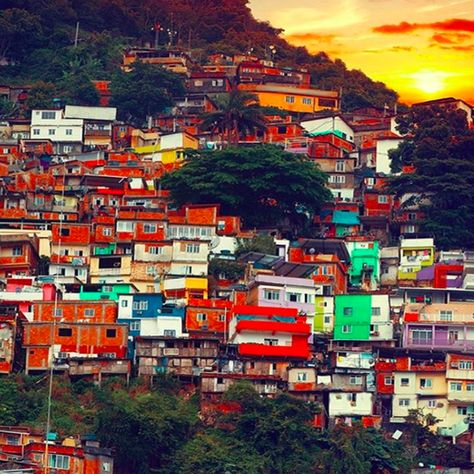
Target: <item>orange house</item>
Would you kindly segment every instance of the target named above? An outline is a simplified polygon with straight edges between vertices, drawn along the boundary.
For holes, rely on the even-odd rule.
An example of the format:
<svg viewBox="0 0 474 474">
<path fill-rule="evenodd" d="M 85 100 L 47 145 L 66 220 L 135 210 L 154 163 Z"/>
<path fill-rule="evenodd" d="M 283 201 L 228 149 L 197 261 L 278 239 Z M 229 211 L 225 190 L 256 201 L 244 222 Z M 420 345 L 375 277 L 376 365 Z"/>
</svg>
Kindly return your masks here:
<svg viewBox="0 0 474 474">
<path fill-rule="evenodd" d="M 211 333 L 223 335 L 226 332 L 228 323 L 231 320 L 233 303 L 229 301 L 213 299 L 200 299 L 190 298 L 186 310 L 186 329 L 192 336 L 194 332 L 198 334 L 205 332 L 206 334 Z"/>
<path fill-rule="evenodd" d="M 12 275 L 32 275 L 37 271 L 39 259 L 38 250 L 38 240 L 35 236 L 31 236 L 24 234 L 4 234 L 0 236 L 0 278 L 5 278 Z"/>
<path fill-rule="evenodd" d="M 23 337 L 23 346 L 26 350 L 26 372 L 37 371 L 43 371 L 48 368 L 51 348 L 55 359 L 66 359 L 72 357 L 88 357 L 125 358 L 127 353 L 128 325 L 116 323 L 117 315 L 117 307 L 115 302 L 105 301 L 62 301 L 56 302 L 34 302 L 33 321 L 25 323 Z"/>
</svg>

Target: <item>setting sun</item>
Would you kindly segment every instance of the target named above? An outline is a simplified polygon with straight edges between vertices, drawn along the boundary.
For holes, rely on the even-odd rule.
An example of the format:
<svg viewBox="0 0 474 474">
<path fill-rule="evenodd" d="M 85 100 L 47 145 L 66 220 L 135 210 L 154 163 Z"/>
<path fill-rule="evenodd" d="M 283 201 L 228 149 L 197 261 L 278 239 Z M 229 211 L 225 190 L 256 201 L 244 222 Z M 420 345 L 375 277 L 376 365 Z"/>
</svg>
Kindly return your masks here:
<svg viewBox="0 0 474 474">
<path fill-rule="evenodd" d="M 445 88 L 445 81 L 447 74 L 445 73 L 433 71 L 421 71 L 416 73 L 412 74 L 414 85 L 417 89 L 427 94 L 433 94 L 437 93 L 441 91 Z"/>
</svg>

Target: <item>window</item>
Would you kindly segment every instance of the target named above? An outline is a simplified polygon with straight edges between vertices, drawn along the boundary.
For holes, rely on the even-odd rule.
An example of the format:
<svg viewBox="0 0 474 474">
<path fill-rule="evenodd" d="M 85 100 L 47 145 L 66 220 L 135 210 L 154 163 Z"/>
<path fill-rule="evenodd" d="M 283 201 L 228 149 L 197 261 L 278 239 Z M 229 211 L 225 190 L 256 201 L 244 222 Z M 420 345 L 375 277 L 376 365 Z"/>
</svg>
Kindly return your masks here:
<svg viewBox="0 0 474 474">
<path fill-rule="evenodd" d="M 280 298 L 280 292 L 277 290 L 264 290 L 264 299 L 269 300 L 273 300 L 273 301 L 281 299 Z"/>
<path fill-rule="evenodd" d="M 432 330 L 427 329 L 425 330 L 413 330 L 411 333 L 412 338 L 412 342 L 413 344 L 424 345 L 428 345 L 432 343 Z"/>
<path fill-rule="evenodd" d="M 66 128 L 65 133 L 67 136 L 71 136 L 73 131 L 72 129 L 67 129 Z"/>
<path fill-rule="evenodd" d="M 343 310 L 343 315 L 346 316 L 352 316 L 353 314 L 353 308 L 351 307 L 344 307 Z"/>
<path fill-rule="evenodd" d="M 106 337 L 109 338 L 115 338 L 116 336 L 116 329 L 106 329 Z"/>
<path fill-rule="evenodd" d="M 391 376 L 385 376 L 384 379 L 384 385 L 393 385 L 393 377 Z"/>
<path fill-rule="evenodd" d="M 147 266 L 146 269 L 146 274 L 150 276 L 155 276 L 155 267 L 153 266 Z"/>
<path fill-rule="evenodd" d="M 40 135 L 40 129 L 33 129 L 33 135 Z"/>
<path fill-rule="evenodd" d="M 384 204 L 388 203 L 388 197 L 385 195 L 379 195 L 378 198 L 378 203 L 380 204 Z"/>
<path fill-rule="evenodd" d="M 145 223 L 143 227 L 143 232 L 146 233 L 155 233 L 157 228 L 156 224 Z"/>
<path fill-rule="evenodd" d="M 458 368 L 461 370 L 472 370 L 472 361 L 466 361 L 461 360 L 458 364 Z"/>
<path fill-rule="evenodd" d="M 297 380 L 298 382 L 302 382 L 307 381 L 307 373 L 305 372 L 298 372 L 297 375 Z"/>
<path fill-rule="evenodd" d="M 264 343 L 265 345 L 274 346 L 278 345 L 278 339 L 271 339 L 268 338 L 264 339 Z"/>
<path fill-rule="evenodd" d="M 58 331 L 58 336 L 61 337 L 71 337 L 72 335 L 72 329 L 70 328 L 59 328 Z"/>
<path fill-rule="evenodd" d="M 459 415 L 463 415 L 463 416 L 467 415 L 467 407 L 459 406 L 457 408 L 457 414 Z"/>
<path fill-rule="evenodd" d="M 54 317 L 61 317 L 63 316 L 63 312 L 62 308 L 56 308 L 54 311 Z"/>
<path fill-rule="evenodd" d="M 432 379 L 428 379 L 422 378 L 420 380 L 420 389 L 428 389 L 432 388 Z"/>
<path fill-rule="evenodd" d="M 440 310 L 439 315 L 441 321 L 452 321 L 453 312 L 449 310 Z"/>
<path fill-rule="evenodd" d="M 287 293 L 287 301 L 294 302 L 300 302 L 301 300 L 301 294 L 297 293 Z"/>
<path fill-rule="evenodd" d="M 341 329 L 341 332 L 347 334 L 352 332 L 352 326 L 348 325 L 343 325 Z"/>
<path fill-rule="evenodd" d="M 149 247 L 148 252 L 149 253 L 154 255 L 158 255 L 163 253 L 163 247 L 155 246 L 151 246 L 153 247 Z"/>
<path fill-rule="evenodd" d="M 312 99 L 310 98 L 302 98 L 302 103 L 306 105 L 311 105 L 312 103 Z"/>
<path fill-rule="evenodd" d="M 52 136 L 55 135 L 55 131 L 57 130 L 54 129 L 48 129 L 48 135 Z"/>
<path fill-rule="evenodd" d="M 411 220 L 416 220 L 417 218 L 417 214 L 415 213 L 408 213 L 408 220 L 413 221 Z"/>
<path fill-rule="evenodd" d="M 428 408 L 435 408 L 436 406 L 436 400 L 428 400 Z"/>
<path fill-rule="evenodd" d="M 130 331 L 140 331 L 141 325 L 141 321 L 139 320 L 135 320 L 137 321 L 131 321 L 130 324 Z"/>
<path fill-rule="evenodd" d="M 133 309 L 143 311 L 148 310 L 148 301 L 140 300 L 142 301 L 135 301 L 133 304 Z"/>
<path fill-rule="evenodd" d="M 399 406 L 406 407 L 410 406 L 410 400 L 408 399 L 399 399 Z"/>
<path fill-rule="evenodd" d="M 48 460 L 49 467 L 60 469 L 62 469 L 69 470 L 70 466 L 70 458 L 69 456 L 54 454 L 49 454 L 49 462 Z"/>
<path fill-rule="evenodd" d="M 128 221 L 118 221 L 117 224 L 117 231 L 120 232 L 133 232 L 134 230 L 134 222 Z"/>
<path fill-rule="evenodd" d="M 450 385 L 450 390 L 453 391 L 462 391 L 462 383 L 460 382 L 451 382 Z"/>
<path fill-rule="evenodd" d="M 325 315 L 324 318 L 324 324 L 327 325 L 331 323 L 331 316 L 329 315 Z"/>
<path fill-rule="evenodd" d="M 285 102 L 293 104 L 295 101 L 295 97 L 293 96 L 286 96 L 285 98 Z"/>
<path fill-rule="evenodd" d="M 199 253 L 200 246 L 198 245 L 200 244 L 187 244 L 186 247 L 186 253 Z"/>
<path fill-rule="evenodd" d="M 42 111 L 41 116 L 42 119 L 45 120 L 55 119 L 56 112 L 52 111 Z"/>
<path fill-rule="evenodd" d="M 17 436 L 7 435 L 7 444 L 10 445 L 19 445 L 19 437 Z"/>
<path fill-rule="evenodd" d="M 408 386 L 409 386 L 409 378 L 401 378 L 400 381 L 400 385 L 405 387 Z"/>
<path fill-rule="evenodd" d="M 87 317 L 94 317 L 95 315 L 95 309 L 92 309 L 88 308 L 84 310 L 84 316 Z"/>
<path fill-rule="evenodd" d="M 110 228 L 103 228 L 102 234 L 104 234 L 102 235 L 108 237 L 112 236 L 112 229 Z"/>
<path fill-rule="evenodd" d="M 70 236 L 70 229 L 68 228 L 62 228 L 60 231 L 60 235 L 63 236 Z"/>
<path fill-rule="evenodd" d="M 379 307 L 372 307 L 372 316 L 380 316 L 381 314 L 381 308 Z"/>
<path fill-rule="evenodd" d="M 22 247 L 13 247 L 12 251 L 12 255 L 15 256 L 21 256 L 23 254 L 23 250 Z"/>
<path fill-rule="evenodd" d="M 352 385 L 361 385 L 362 383 L 362 378 L 361 376 L 351 375 L 349 379 L 349 384 Z"/>
<path fill-rule="evenodd" d="M 304 294 L 304 302 L 308 304 L 312 304 L 313 302 L 313 295 L 309 294 Z"/>
<path fill-rule="evenodd" d="M 197 313 L 196 317 L 197 321 L 198 321 L 202 322 L 207 320 L 207 314 L 205 313 Z"/>
<path fill-rule="evenodd" d="M 225 322 L 225 314 L 219 314 L 218 319 L 219 322 Z"/>
<path fill-rule="evenodd" d="M 203 85 L 203 81 L 201 80 L 194 80 L 194 86 L 197 87 L 202 87 Z"/>
<path fill-rule="evenodd" d="M 327 107 L 332 108 L 336 107 L 336 101 L 335 99 L 319 98 L 318 101 L 319 106 L 323 107 Z"/>
<path fill-rule="evenodd" d="M 163 333 L 165 337 L 176 337 L 176 330 L 167 330 L 165 329 Z"/>
<path fill-rule="evenodd" d="M 338 172 L 344 172 L 345 170 L 345 162 L 341 160 L 337 160 L 336 162 L 335 171 Z"/>
<path fill-rule="evenodd" d="M 122 300 L 121 301 L 121 307 L 125 308 L 128 307 L 128 300 L 124 299 Z"/>
<path fill-rule="evenodd" d="M 467 383 L 466 386 L 466 390 L 469 391 L 470 391 L 474 392 L 474 383 Z"/>
<path fill-rule="evenodd" d="M 352 403 L 356 403 L 357 401 L 357 394 L 355 393 L 349 393 L 348 396 L 348 401 L 350 401 Z"/>
</svg>

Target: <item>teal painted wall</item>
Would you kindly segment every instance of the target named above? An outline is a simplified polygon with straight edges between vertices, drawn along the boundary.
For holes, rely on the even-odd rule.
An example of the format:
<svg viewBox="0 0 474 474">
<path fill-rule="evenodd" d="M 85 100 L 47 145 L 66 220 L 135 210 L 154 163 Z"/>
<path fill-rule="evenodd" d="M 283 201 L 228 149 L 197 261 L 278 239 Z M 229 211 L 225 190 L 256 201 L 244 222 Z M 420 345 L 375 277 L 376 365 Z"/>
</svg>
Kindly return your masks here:
<svg viewBox="0 0 474 474">
<path fill-rule="evenodd" d="M 87 300 L 91 301 L 107 299 L 111 301 L 118 301 L 119 297 L 118 294 L 127 294 L 132 293 L 132 285 L 124 283 L 125 284 L 104 284 L 102 287 L 102 291 L 83 291 L 83 287 L 81 287 L 79 298 L 81 300 Z M 112 288 L 109 291 L 105 291 L 103 290 L 108 287 Z"/>
<path fill-rule="evenodd" d="M 334 340 L 369 340 L 371 319 L 372 315 L 372 298 L 370 294 L 365 295 L 335 295 L 335 312 L 334 335 Z"/>
</svg>

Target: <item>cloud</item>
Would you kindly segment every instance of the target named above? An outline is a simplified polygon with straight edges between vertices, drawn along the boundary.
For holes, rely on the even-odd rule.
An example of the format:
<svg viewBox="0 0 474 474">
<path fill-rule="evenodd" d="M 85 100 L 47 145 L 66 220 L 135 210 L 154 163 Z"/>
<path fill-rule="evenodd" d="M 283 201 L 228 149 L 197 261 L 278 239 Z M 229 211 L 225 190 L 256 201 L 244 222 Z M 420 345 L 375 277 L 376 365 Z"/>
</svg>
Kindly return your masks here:
<svg viewBox="0 0 474 474">
<path fill-rule="evenodd" d="M 300 42 L 318 42 L 331 43 L 336 36 L 332 34 L 328 34 L 306 33 L 295 33 L 285 36 L 289 41 Z"/>
<path fill-rule="evenodd" d="M 409 46 L 392 46 L 394 47 L 390 48 L 390 51 L 398 52 L 399 51 L 412 51 L 413 49 L 413 47 Z"/>
<path fill-rule="evenodd" d="M 469 45 L 446 45 L 434 44 L 430 44 L 430 47 L 436 47 L 440 49 L 447 50 L 452 50 L 462 52 L 470 52 L 474 51 L 474 46 L 473 44 Z"/>
<path fill-rule="evenodd" d="M 402 22 L 398 24 L 391 24 L 381 25 L 372 29 L 375 33 L 392 34 L 399 34 L 408 33 L 422 29 L 431 29 L 439 31 L 444 31 L 465 32 L 474 33 L 474 20 L 458 19 L 450 19 L 442 21 L 429 23 L 416 23 Z"/>
<path fill-rule="evenodd" d="M 464 33 L 446 33 L 442 34 L 438 33 L 432 36 L 431 40 L 436 43 L 443 44 L 455 44 L 463 42 L 470 39 L 471 35 Z"/>
</svg>

